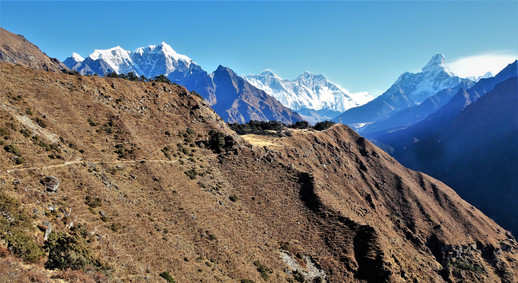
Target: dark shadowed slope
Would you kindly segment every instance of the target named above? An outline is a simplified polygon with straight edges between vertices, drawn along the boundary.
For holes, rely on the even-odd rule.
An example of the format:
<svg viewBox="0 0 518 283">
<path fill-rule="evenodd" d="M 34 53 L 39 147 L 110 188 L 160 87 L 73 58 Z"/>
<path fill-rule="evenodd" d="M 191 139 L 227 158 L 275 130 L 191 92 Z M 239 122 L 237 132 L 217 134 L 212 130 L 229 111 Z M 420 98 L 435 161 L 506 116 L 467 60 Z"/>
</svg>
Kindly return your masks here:
<svg viewBox="0 0 518 283">
<path fill-rule="evenodd" d="M 220 114 L 225 121 L 232 122 L 245 123 L 250 120 L 268 121 L 273 120 L 289 124 L 302 120 L 299 114 L 284 106 L 277 100 L 263 91 L 253 86 L 247 81 L 233 72 L 230 68 L 220 66 L 210 75 L 215 85 L 215 95 L 216 99 L 211 105 L 216 112 Z"/>
<path fill-rule="evenodd" d="M 496 85 L 494 89 L 475 102 L 466 107 L 456 118 L 447 125 L 435 136 L 424 139 L 412 145 L 400 153 L 398 158 L 402 163 L 411 168 L 425 172 L 443 181 L 457 191 L 460 195 L 490 216 L 506 228 L 518 234 L 518 166 L 518 99 L 517 78 L 515 77 Z"/>
</svg>

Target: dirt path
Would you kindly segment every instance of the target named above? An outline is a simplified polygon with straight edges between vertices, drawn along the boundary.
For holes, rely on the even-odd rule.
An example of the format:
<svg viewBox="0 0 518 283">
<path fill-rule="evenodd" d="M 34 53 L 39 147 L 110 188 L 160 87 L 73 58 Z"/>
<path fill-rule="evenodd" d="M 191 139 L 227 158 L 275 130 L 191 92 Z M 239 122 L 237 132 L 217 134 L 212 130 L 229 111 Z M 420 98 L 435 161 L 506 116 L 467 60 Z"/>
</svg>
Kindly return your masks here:
<svg viewBox="0 0 518 283">
<path fill-rule="evenodd" d="M 7 174 L 14 172 L 26 171 L 31 170 L 43 170 L 62 167 L 76 165 L 76 164 L 85 165 L 88 163 L 99 164 L 133 164 L 142 162 L 159 163 L 172 164 L 177 162 L 177 160 L 149 160 L 145 159 L 135 160 L 126 160 L 104 161 L 92 161 L 80 159 L 77 159 L 73 161 L 67 161 L 61 164 L 57 164 L 38 167 L 22 167 L 20 166 L 7 168 L 3 168 L 0 172 L 5 170 Z"/>
</svg>

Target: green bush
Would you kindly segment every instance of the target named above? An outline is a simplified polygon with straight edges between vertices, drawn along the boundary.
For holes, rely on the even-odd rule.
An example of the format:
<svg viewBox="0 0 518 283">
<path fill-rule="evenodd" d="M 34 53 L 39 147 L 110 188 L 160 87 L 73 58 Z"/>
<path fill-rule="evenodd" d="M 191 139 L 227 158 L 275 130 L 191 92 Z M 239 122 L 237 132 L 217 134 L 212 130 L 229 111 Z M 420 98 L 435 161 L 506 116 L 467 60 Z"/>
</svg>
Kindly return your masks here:
<svg viewBox="0 0 518 283">
<path fill-rule="evenodd" d="M 35 121 L 40 127 L 44 128 L 48 127 L 47 126 L 46 122 L 42 119 L 38 117 L 38 118 L 35 119 Z"/>
<path fill-rule="evenodd" d="M 217 152 L 220 152 L 221 150 L 225 145 L 225 136 L 223 133 L 215 131 L 211 131 L 209 134 L 210 136 L 209 140 L 209 144 L 210 148 Z"/>
<path fill-rule="evenodd" d="M 100 198 L 93 198 L 90 196 L 86 196 L 85 201 L 86 199 L 85 204 L 86 204 L 91 208 L 96 208 L 101 206 L 101 202 L 102 203 Z"/>
<path fill-rule="evenodd" d="M 49 251 L 48 260 L 45 264 L 45 267 L 49 269 L 56 269 L 65 270 L 69 268 L 73 270 L 86 270 L 91 267 L 99 270 L 103 268 L 101 262 L 94 257 L 84 238 L 79 235 L 69 235 L 63 232 L 58 233 L 52 232 L 49 238 L 45 245 L 46 249 Z"/>
<path fill-rule="evenodd" d="M 10 134 L 9 130 L 8 130 L 4 128 L 0 128 L 0 136 L 9 137 L 10 135 Z"/>
<path fill-rule="evenodd" d="M 31 136 L 32 134 L 30 131 L 24 128 L 20 130 L 20 132 L 23 136 L 27 138 Z"/>
<path fill-rule="evenodd" d="M 312 127 L 316 130 L 321 131 L 325 130 L 329 128 L 335 124 L 335 122 L 329 121 L 322 121 L 324 122 L 320 122 L 316 123 L 314 127 Z"/>
<path fill-rule="evenodd" d="M 305 121 L 298 121 L 293 124 L 289 126 L 290 128 L 301 129 L 306 129 L 310 127 L 309 123 Z"/>
<path fill-rule="evenodd" d="M 269 274 L 273 273 L 273 270 L 262 264 L 258 261 L 255 261 L 254 264 L 257 268 L 257 270 L 261 275 L 261 276 L 265 281 L 269 279 Z"/>
<path fill-rule="evenodd" d="M 31 263 L 36 262 L 45 255 L 43 248 L 37 244 L 31 236 L 33 228 L 31 219 L 30 218 L 21 207 L 21 203 L 15 199 L 14 199 L 3 193 L 0 193 L 0 238 L 4 240 L 9 248 L 13 251 L 14 255 L 21 258 L 26 262 Z"/>
<path fill-rule="evenodd" d="M 175 281 L 171 275 L 167 272 L 166 271 L 159 274 L 159 276 L 163 278 L 169 283 L 175 283 Z"/>
<path fill-rule="evenodd" d="M 196 178 L 197 174 L 198 175 L 197 171 L 193 168 L 194 169 L 189 170 L 185 172 L 184 172 L 191 180 Z"/>
<path fill-rule="evenodd" d="M 25 163 L 25 159 L 22 157 L 16 157 L 15 162 L 15 164 L 19 165 Z"/>
<path fill-rule="evenodd" d="M 9 144 L 9 145 L 4 146 L 4 150 L 10 153 L 12 153 L 18 156 L 22 156 L 21 155 L 20 151 L 17 146 L 13 144 Z"/>
<path fill-rule="evenodd" d="M 164 82 L 169 84 L 172 82 L 164 75 L 158 75 L 160 76 L 156 76 L 151 80 L 158 82 Z"/>
</svg>

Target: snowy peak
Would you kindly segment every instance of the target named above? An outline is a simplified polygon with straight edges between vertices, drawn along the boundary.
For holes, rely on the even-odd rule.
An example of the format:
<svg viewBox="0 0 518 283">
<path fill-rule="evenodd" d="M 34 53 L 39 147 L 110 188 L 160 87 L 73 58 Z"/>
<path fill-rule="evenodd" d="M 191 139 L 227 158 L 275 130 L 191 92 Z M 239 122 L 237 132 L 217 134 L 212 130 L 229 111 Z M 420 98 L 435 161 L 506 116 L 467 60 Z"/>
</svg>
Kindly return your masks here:
<svg viewBox="0 0 518 283">
<path fill-rule="evenodd" d="M 268 69 L 266 69 L 258 75 L 262 76 L 273 77 L 278 77 L 274 72 Z"/>
<path fill-rule="evenodd" d="M 313 81 L 311 82 L 320 81 L 325 81 L 325 83 L 331 83 L 321 74 L 313 74 L 308 71 L 305 71 L 305 72 L 295 79 L 295 81 Z"/>
<path fill-rule="evenodd" d="M 117 46 L 112 48 L 103 50 L 101 49 L 95 49 L 93 53 L 89 55 L 89 58 L 93 60 L 103 59 L 107 61 L 125 59 L 129 59 L 130 53 L 130 51 L 125 50 L 119 46 Z"/>
<path fill-rule="evenodd" d="M 203 71 L 200 67 L 195 64 L 188 56 L 177 53 L 171 46 L 164 42 L 160 44 L 137 48 L 132 52 L 126 50 L 119 46 L 108 49 L 97 49 L 85 59 L 75 53 L 65 61 L 67 66 L 72 69 L 84 74 L 92 74 L 105 75 L 110 72 L 123 73 L 133 72 L 138 75 L 143 75 L 150 78 L 162 74 L 168 76 L 172 73 L 174 73 L 171 79 L 180 80 L 189 74 L 196 73 Z"/>
<path fill-rule="evenodd" d="M 441 53 L 437 53 L 439 54 L 434 55 L 426 65 L 422 68 L 422 72 L 425 73 L 434 73 L 445 72 L 451 76 L 453 76 L 453 74 L 449 69 L 446 63 L 444 55 Z"/>
<path fill-rule="evenodd" d="M 293 80 L 282 79 L 270 70 L 264 70 L 261 74 L 244 76 L 251 84 L 269 94 L 277 99 L 285 106 L 297 111 L 305 110 L 318 111 L 326 111 L 329 113 L 336 113 L 335 115 L 348 109 L 354 107 L 364 104 L 373 99 L 372 97 L 365 93 L 353 94 L 329 81 L 321 74 L 317 75 L 313 74 L 308 71 L 305 72 Z"/>
<path fill-rule="evenodd" d="M 70 58 L 72 58 L 74 61 L 79 63 L 80 62 L 84 61 L 84 58 L 77 53 L 74 52 Z"/>
<path fill-rule="evenodd" d="M 72 53 L 72 55 L 64 60 L 63 62 L 69 69 L 74 70 L 75 70 L 76 67 L 80 66 L 84 59 L 83 57 L 76 53 Z"/>
<path fill-rule="evenodd" d="M 161 54 L 167 57 L 171 58 L 176 61 L 180 61 L 191 62 L 193 61 L 188 56 L 177 53 L 171 46 L 164 42 L 163 42 L 158 45 L 150 45 L 146 47 L 142 47 L 138 48 L 132 53 L 137 54 L 138 54 L 142 56 L 145 54 Z"/>
</svg>

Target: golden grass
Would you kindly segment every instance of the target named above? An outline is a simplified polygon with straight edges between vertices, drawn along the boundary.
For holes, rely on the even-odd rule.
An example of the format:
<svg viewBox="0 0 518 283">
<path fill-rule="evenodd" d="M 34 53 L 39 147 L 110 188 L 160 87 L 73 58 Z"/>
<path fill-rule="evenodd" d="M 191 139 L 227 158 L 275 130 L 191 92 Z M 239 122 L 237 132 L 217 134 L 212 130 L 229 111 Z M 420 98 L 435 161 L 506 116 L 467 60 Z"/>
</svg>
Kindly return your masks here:
<svg viewBox="0 0 518 283">
<path fill-rule="evenodd" d="M 279 144 L 275 143 L 272 137 L 259 135 L 251 134 L 247 135 L 240 136 L 254 146 L 257 146 L 262 147 L 260 146 L 273 147 L 280 146 Z"/>
</svg>

